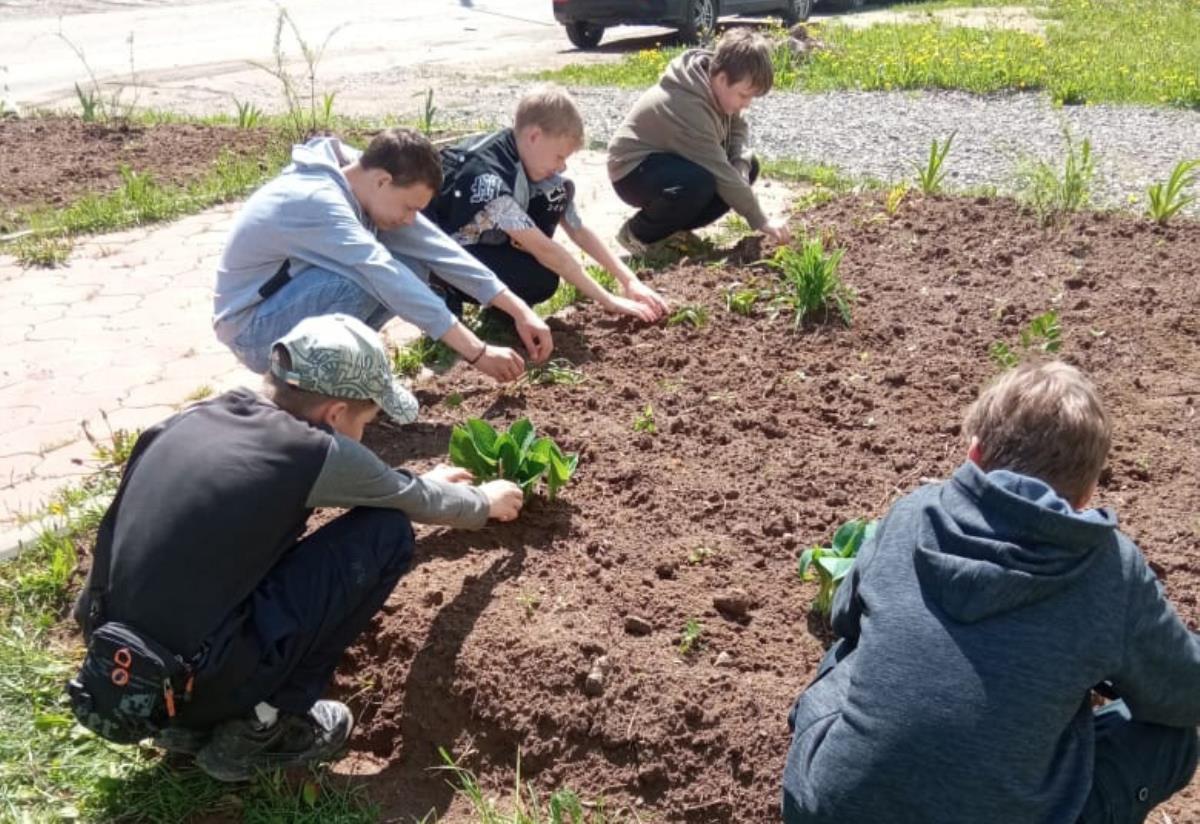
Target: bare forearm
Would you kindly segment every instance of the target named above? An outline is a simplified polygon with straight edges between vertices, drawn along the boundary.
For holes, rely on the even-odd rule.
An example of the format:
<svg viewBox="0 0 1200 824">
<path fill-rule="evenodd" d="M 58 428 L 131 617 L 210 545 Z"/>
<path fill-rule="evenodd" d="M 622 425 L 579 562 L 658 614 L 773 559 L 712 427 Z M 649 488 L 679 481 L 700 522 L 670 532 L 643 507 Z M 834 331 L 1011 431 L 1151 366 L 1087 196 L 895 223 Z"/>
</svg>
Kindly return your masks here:
<svg viewBox="0 0 1200 824">
<path fill-rule="evenodd" d="M 580 227 L 571 232 L 571 239 L 587 254 L 609 273 L 615 277 L 622 287 L 626 287 L 635 277 L 634 273 L 628 268 L 590 228 Z"/>
</svg>

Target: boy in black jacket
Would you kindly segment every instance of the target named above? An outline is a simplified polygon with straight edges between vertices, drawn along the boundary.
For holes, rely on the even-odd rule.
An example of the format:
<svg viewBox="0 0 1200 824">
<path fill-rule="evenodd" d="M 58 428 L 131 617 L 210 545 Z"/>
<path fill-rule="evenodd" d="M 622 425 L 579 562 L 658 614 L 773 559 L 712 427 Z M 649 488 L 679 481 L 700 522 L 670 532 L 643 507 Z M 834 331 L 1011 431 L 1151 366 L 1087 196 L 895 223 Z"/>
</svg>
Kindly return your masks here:
<svg viewBox="0 0 1200 824">
<path fill-rule="evenodd" d="M 501 480 L 470 487 L 468 472 L 442 465 L 421 476 L 390 468 L 360 443 L 364 428 L 381 409 L 401 424 L 416 419 L 417 402 L 391 375 L 388 358 L 376 333 L 357 319 L 341 314 L 307 318 L 274 345 L 263 395 L 241 388 L 191 407 L 141 434 L 98 534 L 93 569 L 74 612 L 89 638 L 103 623 L 120 622 L 149 637 L 196 669 L 190 700 L 177 702 L 177 714 L 156 740 L 165 748 L 195 754 L 198 765 L 219 781 L 247 780 L 256 770 L 326 760 L 345 744 L 353 724 L 349 709 L 336 701 L 320 700 L 345 649 L 368 624 L 410 564 L 415 544 L 410 520 L 479 529 L 489 519 L 515 519 L 523 502 L 519 486 Z M 315 507 L 347 507 L 351 510 L 301 539 L 309 515 Z"/>
<path fill-rule="evenodd" d="M 518 104 L 513 127 L 442 150 L 444 183 L 427 211 L 437 224 L 496 274 L 502 282 L 529 306 L 545 301 L 555 293 L 561 278 L 609 312 L 634 316 L 649 323 L 657 320 L 666 312 L 666 302 L 631 271 L 582 220 L 574 204 L 574 182 L 562 177 L 568 157 L 583 145 L 583 123 L 572 98 L 561 88 L 547 86 L 526 94 Z M 578 246 L 618 281 L 622 295 L 611 295 L 588 275 L 578 261 L 553 238 L 559 225 Z M 446 285 L 447 303 L 458 312 L 468 295 Z"/>
</svg>

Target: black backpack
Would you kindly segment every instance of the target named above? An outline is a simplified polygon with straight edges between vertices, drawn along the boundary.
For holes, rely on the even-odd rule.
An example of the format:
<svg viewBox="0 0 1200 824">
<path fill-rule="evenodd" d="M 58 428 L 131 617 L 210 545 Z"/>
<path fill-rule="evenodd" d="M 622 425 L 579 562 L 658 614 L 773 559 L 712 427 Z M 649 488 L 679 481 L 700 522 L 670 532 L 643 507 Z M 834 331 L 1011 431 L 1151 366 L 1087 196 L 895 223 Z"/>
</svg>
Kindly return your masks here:
<svg viewBox="0 0 1200 824">
<path fill-rule="evenodd" d="M 99 527 L 93 558 L 93 565 L 76 611 L 88 643 L 87 652 L 78 672 L 66 685 L 73 712 L 79 723 L 106 739 L 118 743 L 134 743 L 151 736 L 170 724 L 176 713 L 177 701 L 190 701 L 194 674 L 193 664 L 167 649 L 141 630 L 125 624 L 104 620 L 104 602 L 108 587 L 115 513 L 136 460 L 162 428 L 156 427 L 142 434 L 134 446 L 119 488 Z"/>
</svg>

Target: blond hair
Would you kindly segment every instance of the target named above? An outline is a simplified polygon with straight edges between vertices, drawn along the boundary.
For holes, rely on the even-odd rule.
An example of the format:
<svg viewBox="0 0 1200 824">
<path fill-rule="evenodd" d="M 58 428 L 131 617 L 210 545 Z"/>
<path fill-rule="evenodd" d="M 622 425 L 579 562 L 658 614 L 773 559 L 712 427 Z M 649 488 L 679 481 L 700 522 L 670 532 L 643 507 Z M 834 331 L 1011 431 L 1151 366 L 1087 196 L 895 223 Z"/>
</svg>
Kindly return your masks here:
<svg viewBox="0 0 1200 824">
<path fill-rule="evenodd" d="M 1111 445 L 1111 424 L 1093 383 L 1076 368 L 1060 361 L 1025 363 L 1003 374 L 986 389 L 967 411 L 963 428 L 965 435 L 979 439 L 980 465 L 985 471 L 1004 469 L 1035 477 L 1047 483 L 1060 495 L 1074 503 L 1083 500 L 1099 479 Z"/>
<path fill-rule="evenodd" d="M 582 118 L 574 100 L 564 88 L 551 84 L 546 84 L 535 88 L 524 94 L 518 103 L 515 116 L 514 127 L 518 132 L 525 128 L 536 126 L 549 137 L 564 137 L 573 140 L 577 148 L 582 146 L 584 141 L 584 127 Z"/>
<path fill-rule="evenodd" d="M 772 48 L 766 38 L 751 29 L 735 28 L 727 31 L 719 40 L 709 67 L 710 79 L 720 73 L 724 73 L 728 82 L 732 85 L 748 79 L 758 95 L 765 95 L 772 89 L 774 78 L 774 67 L 772 61 Z"/>
</svg>

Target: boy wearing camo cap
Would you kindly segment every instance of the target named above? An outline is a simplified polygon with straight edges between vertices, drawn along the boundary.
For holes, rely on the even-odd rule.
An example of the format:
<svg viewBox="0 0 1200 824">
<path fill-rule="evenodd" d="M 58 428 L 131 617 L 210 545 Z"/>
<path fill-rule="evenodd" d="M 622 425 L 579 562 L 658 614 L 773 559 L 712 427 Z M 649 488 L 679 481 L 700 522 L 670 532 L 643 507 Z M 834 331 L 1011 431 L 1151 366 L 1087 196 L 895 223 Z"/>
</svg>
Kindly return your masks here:
<svg viewBox="0 0 1200 824">
<path fill-rule="evenodd" d="M 106 621 L 132 626 L 195 667 L 194 689 L 156 741 L 168 749 L 195 754 L 199 766 L 219 781 L 247 780 L 258 770 L 326 760 L 346 743 L 353 723 L 349 709 L 336 701 L 320 700 L 345 649 L 368 624 L 410 564 L 415 544 L 411 521 L 474 529 L 489 520 L 514 520 L 523 502 L 519 486 L 501 480 L 472 487 L 469 472 L 441 465 L 422 475 L 391 468 L 360 442 L 363 430 L 381 409 L 400 424 L 416 420 L 417 400 L 394 380 L 377 333 L 346 314 L 306 318 L 274 345 L 261 393 L 239 388 L 185 410 L 141 434 L 128 463 L 118 492 L 98 533 L 92 572 L 74 612 L 88 637 Z M 304 538 L 306 520 L 315 507 L 344 507 L 350 510 Z"/>
</svg>

